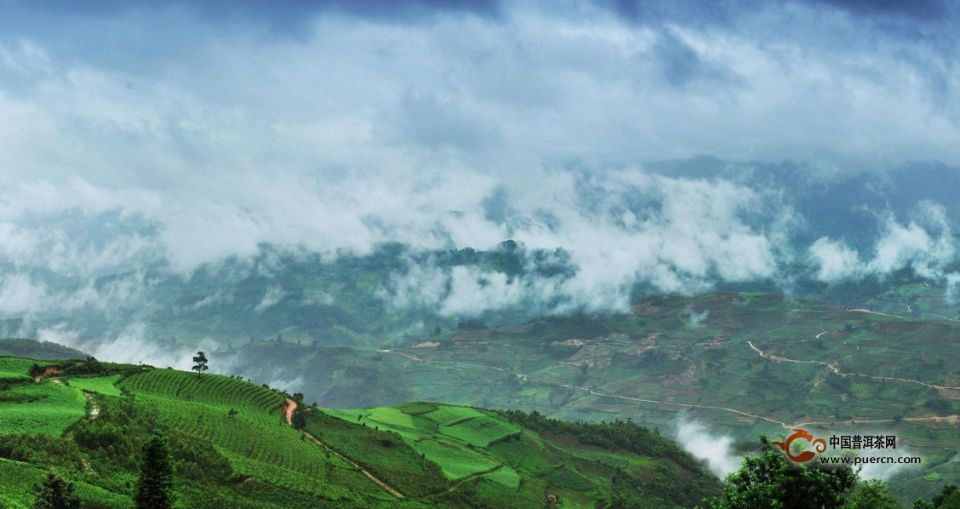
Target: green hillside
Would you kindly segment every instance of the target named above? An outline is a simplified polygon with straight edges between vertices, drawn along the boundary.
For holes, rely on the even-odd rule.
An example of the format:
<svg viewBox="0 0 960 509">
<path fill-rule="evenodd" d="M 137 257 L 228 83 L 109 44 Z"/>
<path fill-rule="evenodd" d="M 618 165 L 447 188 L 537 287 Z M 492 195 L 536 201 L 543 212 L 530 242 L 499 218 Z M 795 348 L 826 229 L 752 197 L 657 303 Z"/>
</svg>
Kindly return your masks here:
<svg viewBox="0 0 960 509">
<path fill-rule="evenodd" d="M 630 418 L 645 426 L 673 430 L 680 414 L 741 440 L 754 441 L 758 435 L 779 436 L 800 425 L 822 434 L 896 433 L 904 448 L 924 456 L 923 467 L 899 470 L 891 482 L 905 500 L 929 496 L 947 483 L 960 482 L 960 464 L 955 452 L 960 446 L 960 371 L 955 360 L 960 358 L 960 323 L 949 316 L 948 303 L 934 295 L 941 289 L 911 283 L 879 298 L 872 308 L 847 308 L 815 300 L 751 293 L 720 293 L 695 296 L 660 296 L 637 301 L 629 314 L 549 316 L 516 326 L 477 325 L 442 330 L 437 334 L 411 337 L 400 346 L 379 350 L 321 348 L 278 342 L 257 343 L 243 348 L 232 357 L 239 372 L 264 380 L 283 365 L 288 379 L 297 379 L 308 398 L 325 405 L 348 406 L 352 397 L 368 407 L 414 400 L 429 400 L 500 409 L 521 408 L 563 418 L 597 422 L 614 418 Z"/>
<path fill-rule="evenodd" d="M 550 493 L 559 496 L 561 507 L 604 508 L 613 500 L 630 500 L 639 507 L 688 507 L 719 489 L 719 482 L 669 440 L 631 424 L 573 425 L 567 430 L 529 424 L 543 418 L 520 413 L 506 414 L 466 407 L 423 402 L 356 410 L 330 410 L 296 403 L 286 394 L 233 377 L 85 361 L 67 361 L 50 364 L 58 369 L 36 383 L 28 374 L 34 360 L 0 356 L 4 382 L 0 389 L 0 507 L 32 508 L 33 488 L 49 468 L 75 483 L 86 508 L 131 508 L 140 450 L 155 433 L 167 437 L 171 450 L 177 507 L 285 508 L 348 507 L 540 507 Z M 619 437 L 620 442 L 599 446 L 583 428 Z M 304 431 L 294 430 L 284 411 L 303 417 Z M 625 492 L 624 484 L 643 487 Z"/>
</svg>

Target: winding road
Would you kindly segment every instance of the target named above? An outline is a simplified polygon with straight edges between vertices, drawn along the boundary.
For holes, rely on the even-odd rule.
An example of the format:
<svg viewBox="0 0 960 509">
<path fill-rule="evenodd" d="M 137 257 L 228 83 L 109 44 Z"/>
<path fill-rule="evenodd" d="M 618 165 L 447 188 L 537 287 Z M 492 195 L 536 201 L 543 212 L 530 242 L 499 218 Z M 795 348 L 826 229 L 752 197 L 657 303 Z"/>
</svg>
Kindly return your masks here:
<svg viewBox="0 0 960 509">
<path fill-rule="evenodd" d="M 913 379 L 897 377 L 889 377 L 859 373 L 841 371 L 837 365 L 825 361 L 792 359 L 763 352 L 750 341 L 746 341 L 750 348 L 762 357 L 778 362 L 786 362 L 806 364 L 814 364 L 823 365 L 839 376 L 846 377 L 850 376 L 867 378 L 884 381 L 890 381 L 915 384 L 938 390 L 960 390 L 960 386 L 949 386 L 934 384 Z"/>
</svg>

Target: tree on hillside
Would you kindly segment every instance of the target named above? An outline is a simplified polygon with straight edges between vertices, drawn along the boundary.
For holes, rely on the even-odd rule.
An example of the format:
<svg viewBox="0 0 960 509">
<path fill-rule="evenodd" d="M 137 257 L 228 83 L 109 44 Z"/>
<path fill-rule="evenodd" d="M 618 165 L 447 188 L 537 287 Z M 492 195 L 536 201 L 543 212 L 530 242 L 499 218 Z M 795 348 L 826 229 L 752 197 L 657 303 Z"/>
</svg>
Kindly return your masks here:
<svg viewBox="0 0 960 509">
<path fill-rule="evenodd" d="M 746 457 L 738 470 L 727 477 L 720 496 L 705 500 L 700 506 L 705 509 L 767 509 L 771 507 L 786 509 L 842 509 L 850 492 L 857 483 L 858 475 L 848 467 L 828 467 L 815 462 L 810 466 L 793 464 L 780 452 L 772 447 L 765 437 L 761 437 L 762 447 L 760 454 Z"/>
<path fill-rule="evenodd" d="M 294 429 L 301 430 L 305 428 L 306 424 L 306 418 L 303 409 L 299 406 L 294 413 L 291 419 L 291 424 Z"/>
<path fill-rule="evenodd" d="M 137 485 L 135 499 L 136 509 L 170 509 L 172 505 L 170 494 L 172 483 L 172 469 L 169 457 L 169 448 L 166 440 L 159 436 L 155 436 L 143 446 L 140 467 L 140 475 Z"/>
<path fill-rule="evenodd" d="M 846 509 L 900 509 L 901 506 L 886 483 L 880 480 L 868 480 L 858 484 L 851 494 L 843 508 Z"/>
<path fill-rule="evenodd" d="M 292 399 L 298 404 L 291 418 L 291 424 L 294 429 L 300 430 L 305 428 L 306 424 L 306 419 L 304 411 L 304 403 L 303 405 L 304 396 L 302 393 L 298 392 L 293 394 Z"/>
<path fill-rule="evenodd" d="M 74 484 L 65 480 L 54 472 L 50 471 L 45 476 L 41 484 L 37 486 L 35 491 L 36 499 L 33 509 L 80 509 L 80 499 L 75 493 L 74 488 Z"/>
<path fill-rule="evenodd" d="M 928 502 L 918 499 L 914 502 L 913 509 L 960 509 L 960 487 L 951 484 L 943 487 L 940 493 L 933 497 L 932 501 Z"/>
<path fill-rule="evenodd" d="M 199 351 L 193 358 L 194 365 L 192 369 L 193 370 L 198 372 L 198 376 L 208 369 L 208 361 L 203 351 Z"/>
</svg>

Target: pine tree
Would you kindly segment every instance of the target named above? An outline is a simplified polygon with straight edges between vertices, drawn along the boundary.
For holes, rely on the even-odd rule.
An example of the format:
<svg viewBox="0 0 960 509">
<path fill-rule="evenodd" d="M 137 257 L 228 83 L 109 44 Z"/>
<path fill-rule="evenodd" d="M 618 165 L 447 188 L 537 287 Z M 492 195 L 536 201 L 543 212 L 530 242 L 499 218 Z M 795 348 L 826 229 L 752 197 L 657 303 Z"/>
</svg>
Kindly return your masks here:
<svg viewBox="0 0 960 509">
<path fill-rule="evenodd" d="M 295 429 L 300 430 L 304 429 L 306 425 L 306 420 L 305 415 L 302 409 L 299 406 L 294 413 L 291 420 L 292 427 Z"/>
<path fill-rule="evenodd" d="M 36 487 L 36 501 L 33 509 L 80 509 L 80 499 L 75 493 L 73 484 L 65 480 L 54 472 L 50 471 L 45 476 L 41 484 Z"/>
<path fill-rule="evenodd" d="M 137 488 L 135 497 L 136 509 L 170 509 L 172 504 L 169 492 L 172 484 L 172 469 L 169 458 L 169 449 L 166 441 L 161 436 L 155 436 L 143 447 L 140 468 L 140 477 L 137 484 Z"/>
</svg>

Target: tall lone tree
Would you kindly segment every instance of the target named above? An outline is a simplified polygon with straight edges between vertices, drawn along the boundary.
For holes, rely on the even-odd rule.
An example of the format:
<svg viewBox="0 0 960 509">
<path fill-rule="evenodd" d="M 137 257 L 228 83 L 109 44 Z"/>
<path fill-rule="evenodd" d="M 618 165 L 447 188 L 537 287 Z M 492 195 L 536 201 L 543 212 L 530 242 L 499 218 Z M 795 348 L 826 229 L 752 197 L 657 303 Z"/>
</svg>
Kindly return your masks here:
<svg viewBox="0 0 960 509">
<path fill-rule="evenodd" d="M 193 370 L 198 372 L 198 376 L 208 369 L 208 361 L 203 351 L 199 351 L 193 358 L 194 365 L 192 369 Z"/>
<path fill-rule="evenodd" d="M 34 509 L 80 509 L 80 499 L 75 493 L 73 484 L 65 480 L 54 472 L 50 471 L 45 476 L 41 484 L 36 487 L 36 501 L 34 505 Z"/>
<path fill-rule="evenodd" d="M 169 457 L 169 448 L 166 441 L 161 436 L 154 436 L 143 446 L 140 467 L 140 476 L 137 484 L 135 498 L 136 509 L 169 509 L 173 506 L 169 493 L 172 485 L 172 469 Z"/>
</svg>

